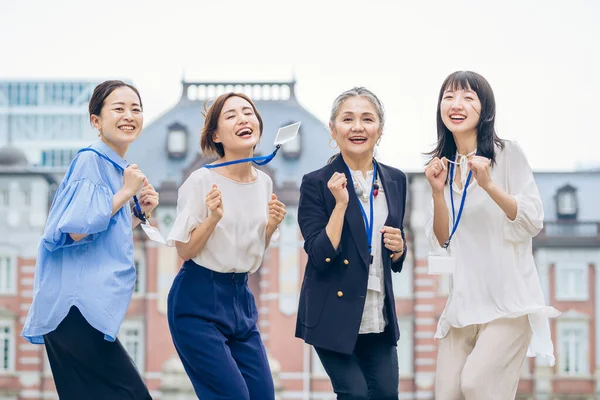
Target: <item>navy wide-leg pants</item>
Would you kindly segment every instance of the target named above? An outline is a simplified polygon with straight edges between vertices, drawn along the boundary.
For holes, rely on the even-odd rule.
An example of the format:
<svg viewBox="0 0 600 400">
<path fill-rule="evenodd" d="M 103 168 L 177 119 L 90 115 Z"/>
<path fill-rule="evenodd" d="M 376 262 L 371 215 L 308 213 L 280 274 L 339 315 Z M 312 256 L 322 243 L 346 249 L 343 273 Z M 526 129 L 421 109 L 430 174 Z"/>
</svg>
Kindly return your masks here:
<svg viewBox="0 0 600 400">
<path fill-rule="evenodd" d="M 256 324 L 258 313 L 253 296 L 247 285 L 247 274 L 215 272 L 189 261 L 185 262 L 175 279 L 168 298 L 168 322 L 175 347 L 192 382 L 197 396 L 203 400 L 274 400 L 274 387 L 265 349 Z"/>
</svg>

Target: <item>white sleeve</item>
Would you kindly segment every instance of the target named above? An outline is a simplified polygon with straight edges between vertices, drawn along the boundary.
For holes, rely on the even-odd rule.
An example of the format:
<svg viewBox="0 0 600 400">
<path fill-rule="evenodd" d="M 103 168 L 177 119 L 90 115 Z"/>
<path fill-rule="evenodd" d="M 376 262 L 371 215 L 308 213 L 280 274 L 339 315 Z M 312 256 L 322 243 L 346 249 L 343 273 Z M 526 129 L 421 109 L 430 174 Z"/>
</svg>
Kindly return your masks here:
<svg viewBox="0 0 600 400">
<path fill-rule="evenodd" d="M 170 232 L 167 238 L 167 246 L 174 246 L 176 241 L 186 243 L 190 240 L 191 233 L 196 227 L 202 223 L 207 216 L 207 208 L 204 200 L 206 195 L 204 192 L 201 181 L 196 174 L 192 174 L 182 185 L 179 189 L 178 193 L 177 210 L 177 216 Z"/>
<path fill-rule="evenodd" d="M 532 170 L 520 146 L 516 143 L 507 141 L 506 146 L 508 165 L 507 189 L 509 194 L 513 196 L 517 204 L 517 215 L 513 222 L 506 216 L 504 221 L 503 232 L 505 240 L 513 242 L 521 242 L 530 239 L 538 234 L 543 227 L 544 213 L 543 205 L 539 193 L 538 188 L 535 182 Z"/>
<path fill-rule="evenodd" d="M 425 227 L 425 231 L 427 239 L 428 239 L 429 247 L 431 251 L 436 251 L 442 248 L 439 243 L 434 231 L 434 202 L 432 197 L 430 204 L 429 209 L 428 221 Z M 449 219 L 448 223 L 449 227 L 448 233 L 452 231 L 452 226 L 451 215 L 449 212 Z M 447 190 L 447 186 L 444 189 L 445 192 Z"/>
</svg>

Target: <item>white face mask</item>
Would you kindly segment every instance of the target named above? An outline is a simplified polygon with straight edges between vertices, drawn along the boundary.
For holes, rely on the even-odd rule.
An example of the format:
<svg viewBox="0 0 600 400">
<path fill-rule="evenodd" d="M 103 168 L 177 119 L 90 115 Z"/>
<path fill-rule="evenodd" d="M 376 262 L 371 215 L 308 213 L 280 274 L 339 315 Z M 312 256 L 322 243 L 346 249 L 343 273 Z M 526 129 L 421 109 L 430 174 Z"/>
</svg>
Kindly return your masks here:
<svg viewBox="0 0 600 400">
<path fill-rule="evenodd" d="M 458 166 L 460 166 L 461 174 L 461 183 L 464 188 L 464 184 L 465 185 L 467 177 L 469 171 L 468 164 L 469 157 L 476 154 L 477 149 L 475 149 L 475 150 L 466 155 L 462 155 L 458 153 L 457 153 L 455 161 L 452 161 L 448 160 L 449 163 L 452 163 Z"/>
</svg>

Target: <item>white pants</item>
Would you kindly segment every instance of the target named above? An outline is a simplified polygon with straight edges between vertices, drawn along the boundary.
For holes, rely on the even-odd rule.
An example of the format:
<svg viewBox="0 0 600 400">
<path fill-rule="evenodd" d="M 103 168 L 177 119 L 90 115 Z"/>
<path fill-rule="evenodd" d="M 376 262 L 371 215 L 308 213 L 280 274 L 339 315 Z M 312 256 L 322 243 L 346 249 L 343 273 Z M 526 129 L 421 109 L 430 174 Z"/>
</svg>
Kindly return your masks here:
<svg viewBox="0 0 600 400">
<path fill-rule="evenodd" d="M 451 328 L 446 336 L 439 342 L 435 385 L 435 400 L 514 400 L 516 393 L 522 365 L 525 359 L 532 332 L 527 315 L 517 318 L 506 318 L 495 320 L 485 324 L 473 325 L 462 328 Z"/>
</svg>

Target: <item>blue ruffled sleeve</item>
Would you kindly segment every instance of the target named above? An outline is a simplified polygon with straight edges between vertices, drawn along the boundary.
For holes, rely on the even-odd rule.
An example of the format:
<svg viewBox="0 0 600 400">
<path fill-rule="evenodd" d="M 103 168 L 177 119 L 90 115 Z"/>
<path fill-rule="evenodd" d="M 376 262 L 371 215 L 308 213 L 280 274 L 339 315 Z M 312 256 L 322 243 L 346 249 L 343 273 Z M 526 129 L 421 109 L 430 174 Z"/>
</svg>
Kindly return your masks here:
<svg viewBox="0 0 600 400">
<path fill-rule="evenodd" d="M 108 187 L 95 183 L 88 179 L 83 178 L 61 185 L 56 195 L 48 219 L 42 239 L 43 244 L 50 251 L 54 251 L 62 247 L 84 244 L 94 240 L 94 235 L 108 229 L 112 212 L 112 193 Z M 82 240 L 75 242 L 70 236 L 69 234 L 88 234 Z"/>
</svg>

